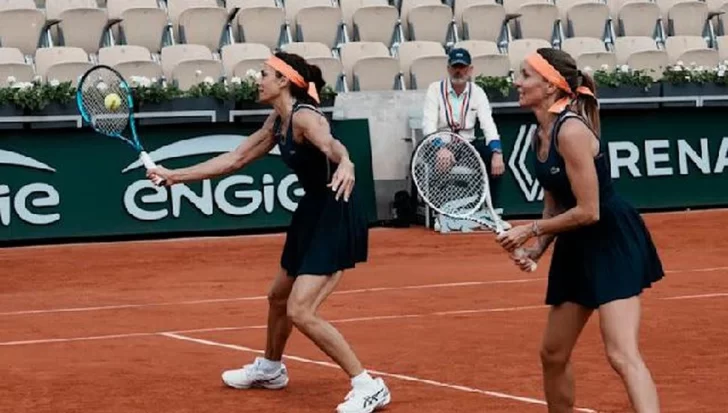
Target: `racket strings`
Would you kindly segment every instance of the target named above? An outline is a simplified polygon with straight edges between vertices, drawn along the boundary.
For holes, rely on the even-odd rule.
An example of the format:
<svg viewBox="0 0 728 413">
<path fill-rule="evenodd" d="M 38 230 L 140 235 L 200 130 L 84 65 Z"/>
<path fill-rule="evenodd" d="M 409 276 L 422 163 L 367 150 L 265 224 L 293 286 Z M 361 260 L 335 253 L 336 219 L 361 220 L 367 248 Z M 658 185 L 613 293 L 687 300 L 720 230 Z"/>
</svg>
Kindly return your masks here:
<svg viewBox="0 0 728 413">
<path fill-rule="evenodd" d="M 95 129 L 109 135 L 116 135 L 121 133 L 128 125 L 128 118 L 130 110 L 128 102 L 128 92 L 126 88 L 122 86 L 123 80 L 116 73 L 104 68 L 100 68 L 89 73 L 81 86 L 82 90 L 82 101 L 84 109 Z M 120 99 L 120 104 L 118 108 L 110 109 L 106 107 L 105 98 L 111 94 L 116 94 Z"/>
<path fill-rule="evenodd" d="M 413 169 L 415 182 L 421 190 L 422 196 L 432 207 L 439 210 L 443 213 L 458 216 L 468 216 L 475 212 L 482 204 L 485 190 L 484 181 L 487 179 L 479 155 L 459 137 L 449 137 L 445 139 L 441 136 L 438 138 L 426 140 L 418 149 L 415 155 Z M 445 156 L 447 150 L 452 153 L 454 159 Z"/>
</svg>

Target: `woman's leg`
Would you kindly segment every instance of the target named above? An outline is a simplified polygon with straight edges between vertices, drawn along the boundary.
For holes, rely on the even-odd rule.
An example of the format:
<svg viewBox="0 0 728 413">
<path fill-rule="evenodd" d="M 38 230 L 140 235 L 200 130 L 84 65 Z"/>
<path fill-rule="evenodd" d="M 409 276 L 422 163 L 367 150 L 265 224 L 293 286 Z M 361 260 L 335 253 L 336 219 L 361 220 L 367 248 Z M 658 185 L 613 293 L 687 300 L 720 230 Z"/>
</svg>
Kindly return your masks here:
<svg viewBox="0 0 728 413">
<path fill-rule="evenodd" d="M 222 381 L 230 387 L 241 389 L 258 388 L 275 389 L 281 389 L 286 387 L 288 383 L 288 377 L 287 370 L 281 361 L 285 346 L 292 329 L 292 324 L 287 315 L 287 301 L 293 287 L 294 279 L 288 276 L 285 270 L 281 269 L 273 282 L 268 295 L 269 308 L 266 349 L 264 357 L 259 357 L 251 364 L 246 365 L 239 369 L 229 370 L 222 373 Z"/>
<path fill-rule="evenodd" d="M 656 413 L 660 411 L 657 390 L 650 373 L 643 360 L 639 350 L 640 298 L 636 296 L 631 298 L 614 301 L 604 305 L 599 308 L 601 330 L 607 356 L 609 362 L 613 368 L 620 376 L 626 388 L 633 407 L 637 413 Z"/>
<path fill-rule="evenodd" d="M 265 355 L 265 359 L 273 361 L 280 361 L 282 357 L 286 344 L 292 330 L 292 323 L 287 314 L 287 302 L 292 290 L 295 279 L 288 276 L 285 270 L 281 269 L 274 281 L 268 294 L 269 309 L 267 327 L 267 337 Z"/>
<path fill-rule="evenodd" d="M 575 402 L 575 389 L 570 358 L 579 336 L 591 314 L 591 310 L 573 303 L 565 303 L 558 306 L 552 307 L 549 314 L 541 351 L 541 360 L 543 372 L 544 388 L 549 413 L 572 413 Z"/>
<path fill-rule="evenodd" d="M 369 413 L 390 403 L 391 396 L 387 387 L 381 378 L 373 378 L 364 369 L 354 352 L 338 330 L 320 317 L 317 313 L 319 307 L 331 293 L 342 276 L 342 271 L 329 277 L 309 275 L 298 276 L 294 284 L 288 303 L 288 314 L 295 326 L 343 369 L 351 379 L 352 390 L 343 402 L 337 406 L 337 413 Z"/>
<path fill-rule="evenodd" d="M 333 326 L 318 316 L 317 312 L 318 308 L 334 289 L 343 272 L 339 272 L 332 276 L 302 275 L 297 277 L 288 301 L 288 315 L 295 326 L 333 360 L 351 377 L 355 377 L 364 371 L 363 367 L 345 339 Z"/>
</svg>

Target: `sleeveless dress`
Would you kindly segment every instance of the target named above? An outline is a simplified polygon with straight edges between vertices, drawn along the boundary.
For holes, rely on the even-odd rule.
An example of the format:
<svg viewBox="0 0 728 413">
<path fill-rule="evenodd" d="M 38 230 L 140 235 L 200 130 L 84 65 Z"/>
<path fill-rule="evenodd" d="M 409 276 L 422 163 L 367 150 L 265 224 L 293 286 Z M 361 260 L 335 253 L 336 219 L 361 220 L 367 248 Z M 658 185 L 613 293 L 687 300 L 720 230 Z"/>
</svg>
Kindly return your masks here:
<svg viewBox="0 0 728 413">
<path fill-rule="evenodd" d="M 660 259 L 647 228 L 639 213 L 614 190 L 609 165 L 600 139 L 599 150 L 595 160 L 596 172 L 598 176 L 600 219 L 594 224 L 558 234 L 555 241 L 545 301 L 547 305 L 558 305 L 568 301 L 593 309 L 615 300 L 634 297 L 665 276 Z M 548 191 L 560 205 L 567 209 L 575 206 L 576 202 L 567 174 L 564 160 L 558 152 L 558 133 L 565 119 L 575 118 L 585 123 L 584 119 L 572 112 L 565 111 L 560 114 L 553 127 L 547 160 L 541 161 L 538 156 L 538 139 L 534 139 L 535 159 L 535 173 L 544 190 Z"/>
<path fill-rule="evenodd" d="M 305 192 L 292 216 L 281 258 L 281 265 L 292 278 L 301 275 L 332 275 L 341 270 L 353 268 L 357 262 L 366 262 L 368 251 L 368 222 L 364 212 L 360 211 L 357 197 L 356 182 L 348 202 L 343 201 L 343 196 L 337 201 L 331 188 L 327 187 L 338 165 L 330 161 L 325 154 L 310 142 L 296 143 L 293 136 L 293 114 L 299 110 L 312 110 L 324 116 L 315 106 L 295 103 L 290 117 L 287 130 L 282 133 L 280 116 L 275 121 L 274 130 L 283 161 L 297 176 L 300 184 Z"/>
</svg>

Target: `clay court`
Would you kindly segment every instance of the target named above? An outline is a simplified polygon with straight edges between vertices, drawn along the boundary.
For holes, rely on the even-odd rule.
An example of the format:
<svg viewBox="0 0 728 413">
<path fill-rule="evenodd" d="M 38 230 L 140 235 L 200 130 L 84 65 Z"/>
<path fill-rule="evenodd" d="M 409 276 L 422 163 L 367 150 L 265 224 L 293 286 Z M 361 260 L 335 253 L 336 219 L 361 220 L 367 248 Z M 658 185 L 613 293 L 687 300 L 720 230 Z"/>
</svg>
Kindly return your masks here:
<svg viewBox="0 0 728 413">
<path fill-rule="evenodd" d="M 5 367 L 0 387 L 0 412 L 124 412 L 332 412 L 350 389 L 346 376 L 295 329 L 287 350 L 291 384 L 283 391 L 241 391 L 224 388 L 220 380 L 220 371 L 250 362 L 264 347 L 267 287 L 276 271 L 283 236 L 257 236 L 14 248 L 0 251 L 4 277 L 0 294 L 0 363 Z M 394 398 L 386 411 L 401 413 L 428 412 L 546 412 L 543 399 L 538 351 L 547 310 L 543 305 L 548 256 L 534 275 L 519 272 L 493 242 L 493 234 L 441 235 L 420 228 L 371 230 L 370 261 L 347 274 L 322 311 L 350 341 L 367 367 L 386 377 Z M 659 387 L 664 412 L 719 412 L 728 401 L 724 378 L 728 373 L 728 304 L 728 210 L 645 215 L 667 269 L 667 277 L 644 295 L 642 342 L 644 355 Z M 589 323 L 574 353 L 578 406 L 586 411 L 629 412 L 626 393 L 605 360 L 596 315 Z"/>
</svg>

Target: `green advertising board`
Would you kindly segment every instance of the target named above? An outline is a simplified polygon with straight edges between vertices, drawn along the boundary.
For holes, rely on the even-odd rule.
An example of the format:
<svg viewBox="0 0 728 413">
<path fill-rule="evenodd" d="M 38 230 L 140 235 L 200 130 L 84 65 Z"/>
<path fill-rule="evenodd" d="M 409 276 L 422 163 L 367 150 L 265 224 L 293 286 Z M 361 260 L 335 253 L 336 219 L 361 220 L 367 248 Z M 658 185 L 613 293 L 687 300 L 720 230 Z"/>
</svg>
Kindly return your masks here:
<svg viewBox="0 0 728 413">
<path fill-rule="evenodd" d="M 723 120 L 724 114 L 720 108 L 680 108 L 643 111 L 601 111 L 602 140 L 609 158 L 612 177 L 619 192 L 636 207 L 642 210 L 706 207 L 728 205 L 728 127 Z M 504 207 L 506 215 L 527 215 L 541 213 L 542 207 L 543 191 L 535 178 L 532 165 L 534 155 L 529 146 L 536 127 L 535 116 L 528 114 L 502 114 L 495 117 L 505 150 L 504 159 L 508 165 L 500 193 L 500 204 Z"/>
<path fill-rule="evenodd" d="M 94 133 L 86 129 L 58 129 L 29 132 L 13 131 L 0 136 L 0 241 L 36 239 L 111 236 L 138 234 L 277 228 L 286 227 L 303 191 L 291 170 L 281 161 L 277 147 L 263 158 L 240 171 L 216 179 L 164 188 L 155 187 L 145 176 L 145 171 L 132 150 L 123 142 Z M 234 124 L 146 126 L 141 137 L 151 156 L 159 163 L 172 168 L 188 166 L 235 148 L 251 133 L 254 126 Z M 334 122 L 335 131 L 349 151 L 356 168 L 358 189 L 361 193 L 371 223 L 376 220 L 370 141 L 366 119 Z"/>
</svg>

